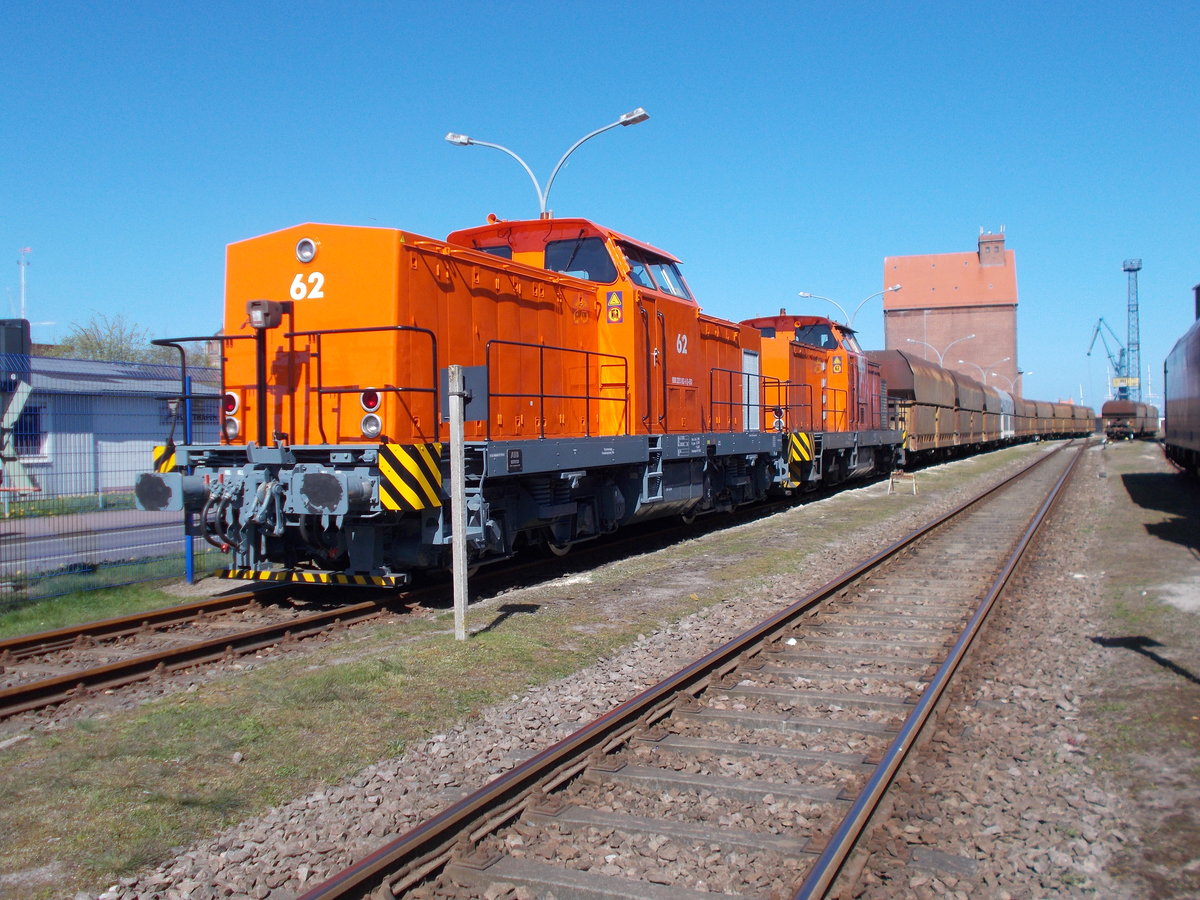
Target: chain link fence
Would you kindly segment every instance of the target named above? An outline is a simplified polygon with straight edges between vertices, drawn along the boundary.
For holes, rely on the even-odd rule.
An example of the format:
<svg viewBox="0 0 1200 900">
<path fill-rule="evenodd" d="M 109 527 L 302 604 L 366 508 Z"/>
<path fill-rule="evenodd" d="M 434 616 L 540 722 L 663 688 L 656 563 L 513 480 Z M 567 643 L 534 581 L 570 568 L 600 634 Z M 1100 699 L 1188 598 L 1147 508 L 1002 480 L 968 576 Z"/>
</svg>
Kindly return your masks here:
<svg viewBox="0 0 1200 900">
<path fill-rule="evenodd" d="M 222 556 L 204 542 L 184 537 L 183 513 L 151 513 L 135 509 L 132 486 L 138 474 L 151 469 L 153 449 L 171 437 L 180 444 L 185 436 L 183 416 L 190 407 L 193 441 L 216 441 L 219 433 L 220 370 L 190 367 L 191 404 L 175 402 L 182 390 L 179 370 L 176 366 L 63 359 L 0 353 L 0 462 L 4 463 L 0 488 L 0 610 L 50 596 L 185 574 L 184 541 L 193 542 L 197 572 L 216 568 Z"/>
</svg>

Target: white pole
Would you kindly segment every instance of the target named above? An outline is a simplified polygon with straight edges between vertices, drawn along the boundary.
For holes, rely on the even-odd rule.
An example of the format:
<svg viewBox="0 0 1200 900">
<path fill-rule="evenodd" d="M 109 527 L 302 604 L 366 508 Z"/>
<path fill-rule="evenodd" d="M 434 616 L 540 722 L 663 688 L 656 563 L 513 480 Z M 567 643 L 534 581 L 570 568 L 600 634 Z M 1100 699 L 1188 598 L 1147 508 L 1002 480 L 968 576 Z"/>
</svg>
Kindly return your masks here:
<svg viewBox="0 0 1200 900">
<path fill-rule="evenodd" d="M 20 288 L 19 292 L 20 302 L 20 319 L 27 319 L 26 302 L 26 269 L 29 265 L 28 256 L 31 248 L 21 248 L 19 252 L 21 255 L 18 261 L 20 272 Z"/>
<path fill-rule="evenodd" d="M 464 374 L 462 366 L 452 365 L 448 367 L 450 428 L 450 454 L 452 553 L 452 569 L 456 640 L 466 640 L 467 574 L 466 519 L 464 402 L 465 396 Z"/>
</svg>

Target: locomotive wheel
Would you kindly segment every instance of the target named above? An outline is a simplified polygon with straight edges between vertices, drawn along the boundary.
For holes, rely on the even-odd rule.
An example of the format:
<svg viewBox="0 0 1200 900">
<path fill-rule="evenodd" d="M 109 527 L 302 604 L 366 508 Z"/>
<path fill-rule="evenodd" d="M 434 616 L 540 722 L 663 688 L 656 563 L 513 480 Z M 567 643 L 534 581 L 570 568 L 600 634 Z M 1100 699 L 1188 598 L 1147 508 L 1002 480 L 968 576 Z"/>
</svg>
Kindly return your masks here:
<svg viewBox="0 0 1200 900">
<path fill-rule="evenodd" d="M 547 540 L 546 546 L 552 554 L 556 557 L 562 558 L 569 554 L 573 546 L 572 544 L 560 545 Z"/>
</svg>

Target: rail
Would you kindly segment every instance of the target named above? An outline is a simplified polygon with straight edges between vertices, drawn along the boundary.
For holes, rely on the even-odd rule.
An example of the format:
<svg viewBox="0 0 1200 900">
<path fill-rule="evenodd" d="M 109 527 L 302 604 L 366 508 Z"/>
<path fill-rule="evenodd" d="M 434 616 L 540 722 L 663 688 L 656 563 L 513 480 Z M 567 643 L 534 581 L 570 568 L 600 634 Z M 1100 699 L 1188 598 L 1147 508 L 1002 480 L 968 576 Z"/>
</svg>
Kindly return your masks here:
<svg viewBox="0 0 1200 900">
<path fill-rule="evenodd" d="M 881 761 L 795 895 L 796 900 L 808 900 L 825 897 L 843 868 L 850 854 L 880 803 L 901 764 L 911 749 L 992 608 L 1011 578 L 1017 566 L 1046 518 L 1062 496 L 1062 489 L 1069 480 L 1087 444 L 1081 447 L 1040 506 L 973 615 L 885 753 Z M 1060 447 L 1035 463 L 1039 465 L 1065 448 Z M 989 496 L 997 491 L 1003 484 L 983 496 Z"/>
<path fill-rule="evenodd" d="M 0 719 L 74 699 L 91 691 L 108 690 L 151 678 L 158 672 L 196 666 L 229 657 L 251 653 L 287 640 L 298 639 L 379 615 L 389 609 L 384 601 L 369 601 L 323 610 L 264 626 L 193 642 L 120 661 L 0 689 Z"/>
</svg>

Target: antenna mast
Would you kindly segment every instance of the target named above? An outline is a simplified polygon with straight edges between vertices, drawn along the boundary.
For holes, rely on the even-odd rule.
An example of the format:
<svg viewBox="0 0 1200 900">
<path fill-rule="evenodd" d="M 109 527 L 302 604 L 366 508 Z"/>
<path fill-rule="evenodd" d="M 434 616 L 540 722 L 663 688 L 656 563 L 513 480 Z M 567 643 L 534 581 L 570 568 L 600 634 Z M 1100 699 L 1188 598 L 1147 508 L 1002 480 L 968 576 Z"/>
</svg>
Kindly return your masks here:
<svg viewBox="0 0 1200 900">
<path fill-rule="evenodd" d="M 17 262 L 20 272 L 20 278 L 19 282 L 20 286 L 19 293 L 20 303 L 19 310 L 21 319 L 27 319 L 26 302 L 26 270 L 29 265 L 28 256 L 31 251 L 31 247 L 24 247 L 19 249 L 20 257 Z"/>
</svg>

